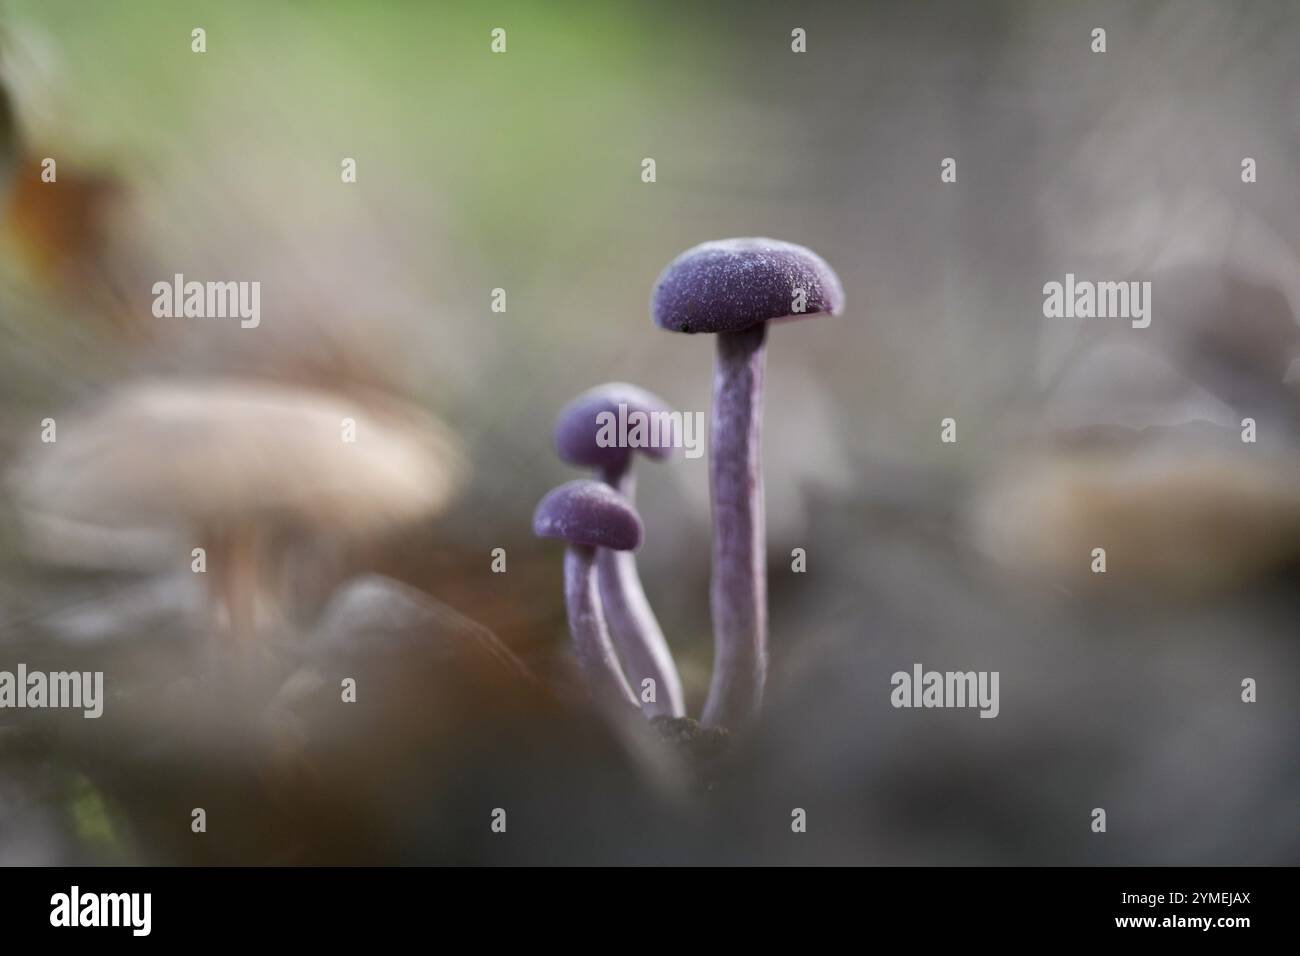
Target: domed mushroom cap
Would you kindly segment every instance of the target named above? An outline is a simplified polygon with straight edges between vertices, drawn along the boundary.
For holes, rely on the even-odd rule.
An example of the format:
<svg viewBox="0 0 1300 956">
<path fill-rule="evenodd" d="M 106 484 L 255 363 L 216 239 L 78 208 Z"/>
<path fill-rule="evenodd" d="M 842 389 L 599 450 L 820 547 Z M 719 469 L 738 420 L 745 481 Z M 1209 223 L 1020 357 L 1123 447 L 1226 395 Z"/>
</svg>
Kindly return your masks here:
<svg viewBox="0 0 1300 956">
<path fill-rule="evenodd" d="M 542 499 L 535 512 L 533 526 L 536 536 L 563 540 L 571 544 L 625 551 L 640 547 L 643 534 L 642 524 L 636 510 L 625 498 L 603 482 L 588 480 L 575 480 L 555 488 Z"/>
<path fill-rule="evenodd" d="M 433 416 L 394 400 L 384 406 L 350 401 L 343 396 L 285 385 L 227 380 L 199 382 L 150 381 L 124 386 L 107 396 L 95 411 L 60 422 L 59 440 L 29 454 L 13 477 L 20 506 L 35 513 L 105 526 L 156 527 L 178 523 L 221 526 L 230 520 L 293 521 L 341 531 L 366 532 L 440 511 L 455 491 L 464 468 L 457 438 Z M 341 427 L 348 418 L 355 422 L 356 443 L 344 442 Z"/>
<path fill-rule="evenodd" d="M 1091 572 L 1091 550 L 1104 544 L 1108 559 L 1130 572 L 1107 586 L 1137 587 L 1150 593 L 1180 591 L 1195 593 L 1236 585 L 1288 564 L 1300 551 L 1300 491 L 1293 477 L 1299 464 L 1293 452 L 1242 455 L 1239 429 L 1191 421 L 1182 425 L 1086 432 L 1008 465 L 1003 473 L 972 497 L 968 524 L 975 546 L 1002 566 L 1023 577 L 1068 585 L 1072 589 L 1098 588 L 1107 577 Z"/>
<path fill-rule="evenodd" d="M 693 333 L 738 332 L 765 321 L 840 313 L 844 304 L 844 292 L 838 276 L 820 256 L 803 246 L 766 238 L 738 238 L 704 243 L 682 253 L 660 274 L 652 298 L 652 316 L 657 325 L 670 331 Z M 804 290 L 803 312 L 794 312 L 795 290 Z"/>
<path fill-rule="evenodd" d="M 597 417 L 605 412 L 612 414 L 617 423 L 620 405 L 626 405 L 628 416 L 637 411 L 648 415 L 671 412 L 671 408 L 661 398 L 639 387 L 624 383 L 607 383 L 587 390 L 564 407 L 556 419 L 555 442 L 558 454 L 566 462 L 583 467 L 602 468 L 615 468 L 624 466 L 633 451 L 639 451 L 652 458 L 661 459 L 669 457 L 673 450 L 671 443 L 633 448 L 614 445 L 602 447 L 597 440 L 602 429 Z"/>
</svg>

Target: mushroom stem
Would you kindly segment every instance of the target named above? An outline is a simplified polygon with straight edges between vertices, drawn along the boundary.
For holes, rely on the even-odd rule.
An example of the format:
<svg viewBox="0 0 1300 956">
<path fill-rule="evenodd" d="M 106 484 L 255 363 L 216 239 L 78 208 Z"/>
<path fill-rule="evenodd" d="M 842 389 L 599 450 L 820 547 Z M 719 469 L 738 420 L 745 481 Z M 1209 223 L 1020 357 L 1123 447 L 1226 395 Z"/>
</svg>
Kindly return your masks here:
<svg viewBox="0 0 1300 956">
<path fill-rule="evenodd" d="M 241 643 L 241 647 L 246 647 L 256 638 L 258 593 L 261 589 L 255 536 L 249 529 L 241 526 L 235 530 L 231 540 L 231 558 L 228 597 L 234 636 Z"/>
<path fill-rule="evenodd" d="M 249 528 L 239 527 L 223 533 L 219 531 L 210 532 L 207 538 L 209 572 L 212 577 L 209 591 L 211 598 L 214 629 L 227 634 L 239 648 L 250 647 L 256 633 L 256 616 L 257 598 L 260 587 L 255 534 Z"/>
<path fill-rule="evenodd" d="M 634 552 L 599 548 L 596 557 L 600 597 L 609 628 L 635 692 L 647 677 L 654 681 L 656 701 L 641 703 L 647 717 L 685 715 L 684 697 L 680 677 L 662 630 L 651 608 L 640 579 Z M 635 499 L 635 478 L 630 468 L 602 471 L 602 479 L 632 503 Z"/>
<path fill-rule="evenodd" d="M 765 680 L 767 661 L 766 637 L 767 625 L 764 502 L 761 462 L 761 425 L 766 323 L 760 323 L 744 331 L 718 333 L 711 427 L 711 492 L 714 530 L 711 602 L 715 641 L 714 670 L 703 716 L 704 724 L 741 729 L 756 720 Z"/>
<path fill-rule="evenodd" d="M 608 632 L 598 593 L 594 547 L 572 544 L 566 549 L 564 568 L 567 613 L 578 662 L 585 675 L 593 696 L 598 702 L 636 705 L 636 700 L 619 666 Z"/>
</svg>

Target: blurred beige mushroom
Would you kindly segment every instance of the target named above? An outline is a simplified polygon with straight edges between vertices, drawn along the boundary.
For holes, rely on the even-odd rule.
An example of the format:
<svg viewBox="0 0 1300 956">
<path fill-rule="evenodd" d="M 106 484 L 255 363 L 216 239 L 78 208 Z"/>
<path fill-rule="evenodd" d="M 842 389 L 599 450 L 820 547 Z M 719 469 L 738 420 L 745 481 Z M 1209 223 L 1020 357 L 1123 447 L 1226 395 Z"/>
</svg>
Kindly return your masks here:
<svg viewBox="0 0 1300 956">
<path fill-rule="evenodd" d="M 255 633 L 258 604 L 275 609 L 280 543 L 287 532 L 361 537 L 441 511 L 455 490 L 464 467 L 456 438 L 432 416 L 388 397 L 358 398 L 295 387 L 226 379 L 214 381 L 151 381 L 122 387 L 91 412 L 59 421 L 57 442 L 38 446 L 28 454 L 12 478 L 18 508 L 38 548 L 40 532 L 53 526 L 94 528 L 105 534 L 181 530 L 190 542 L 174 560 L 190 563 L 192 547 L 205 548 L 207 583 L 216 626 L 246 638 Z"/>
<path fill-rule="evenodd" d="M 982 551 L 1018 576 L 1077 590 L 1110 583 L 1126 590 L 1162 594 L 1226 588 L 1278 567 L 1300 555 L 1300 458 L 1280 459 L 1239 441 L 1237 451 L 1220 443 L 1201 444 L 1188 439 L 1201 428 L 1176 427 L 1091 437 L 1076 446 L 1026 457 L 1008 468 L 977 497 L 972 514 L 975 543 Z M 1093 574 L 1090 554 L 1098 546 L 1106 550 L 1107 574 Z"/>
<path fill-rule="evenodd" d="M 1016 458 L 992 474 L 972 502 L 969 525 L 976 547 L 1019 577 L 1049 582 L 1072 590 L 1107 589 L 1183 595 L 1233 587 L 1300 558 L 1300 396 L 1285 378 L 1300 346 L 1300 331 L 1283 283 L 1203 256 L 1183 258 L 1150 272 L 1161 315 L 1137 335 L 1127 325 L 1093 326 L 1077 334 L 1068 352 L 1050 357 L 1055 368 L 1038 406 L 1028 440 Z M 1095 548 L 1106 549 L 1106 574 L 1093 573 L 1092 555 Z M 1242 440 L 1248 418 L 1255 438 Z"/>
</svg>

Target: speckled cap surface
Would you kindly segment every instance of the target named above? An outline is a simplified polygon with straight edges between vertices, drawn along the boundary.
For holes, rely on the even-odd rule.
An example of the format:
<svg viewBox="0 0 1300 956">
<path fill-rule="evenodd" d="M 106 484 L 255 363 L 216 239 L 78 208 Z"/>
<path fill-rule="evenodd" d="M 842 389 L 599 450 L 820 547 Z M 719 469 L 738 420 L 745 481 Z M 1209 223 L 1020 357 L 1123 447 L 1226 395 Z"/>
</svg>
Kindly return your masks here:
<svg viewBox="0 0 1300 956">
<path fill-rule="evenodd" d="M 637 411 L 648 415 L 672 411 L 671 407 L 659 397 L 639 387 L 625 383 L 607 383 L 585 391 L 563 408 L 557 418 L 555 433 L 555 445 L 560 458 L 569 463 L 584 467 L 614 469 L 624 467 L 634 450 L 658 460 L 669 457 L 675 449 L 669 444 L 634 448 L 614 445 L 602 446 L 597 441 L 601 431 L 598 416 L 606 412 L 612 414 L 616 430 L 620 415 L 620 405 L 625 405 L 628 416 Z"/>
<path fill-rule="evenodd" d="M 767 238 L 738 238 L 703 243 L 682 253 L 661 273 L 653 291 L 651 311 L 655 324 L 670 331 L 692 333 L 740 332 L 764 321 L 799 318 L 841 312 L 844 302 L 843 288 L 837 275 L 820 256 L 803 246 Z M 805 292 L 804 311 L 794 312 L 794 298 L 798 288 Z"/>
<path fill-rule="evenodd" d="M 640 546 L 643 535 L 642 523 L 633 506 L 621 495 L 605 483 L 583 479 L 569 482 L 552 490 L 541 500 L 535 512 L 533 524 L 534 533 L 539 537 L 560 539 L 571 544 L 622 550 L 634 550 Z"/>
</svg>

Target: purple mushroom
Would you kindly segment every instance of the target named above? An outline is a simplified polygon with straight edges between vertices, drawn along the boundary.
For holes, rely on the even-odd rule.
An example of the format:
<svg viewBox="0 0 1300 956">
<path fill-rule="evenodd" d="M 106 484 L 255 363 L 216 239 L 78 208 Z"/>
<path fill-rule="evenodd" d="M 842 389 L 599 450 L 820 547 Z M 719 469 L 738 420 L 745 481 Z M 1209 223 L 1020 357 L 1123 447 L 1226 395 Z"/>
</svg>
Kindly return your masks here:
<svg viewBox="0 0 1300 956">
<path fill-rule="evenodd" d="M 705 724 L 743 728 L 757 717 L 766 673 L 766 621 L 765 540 L 760 441 L 766 322 L 840 312 L 844 299 L 841 283 L 828 264 L 808 248 L 772 239 L 742 238 L 703 243 L 681 254 L 662 272 L 653 291 L 652 315 L 656 325 L 674 332 L 717 334 L 717 348 L 711 426 L 711 488 L 714 528 L 711 599 L 715 637 L 715 666 L 703 718 Z"/>
<path fill-rule="evenodd" d="M 564 540 L 568 545 L 564 563 L 566 605 L 577 658 L 596 700 L 604 705 L 638 705 L 619 666 L 608 632 L 597 589 L 595 554 L 599 547 L 625 552 L 639 547 L 644 533 L 635 508 L 607 484 L 590 480 L 576 480 L 555 488 L 542 499 L 535 512 L 533 525 L 536 536 Z"/>
<path fill-rule="evenodd" d="M 641 704 L 646 716 L 682 716 L 685 712 L 681 681 L 670 650 L 643 589 L 633 552 L 600 548 L 596 558 L 600 596 L 612 636 L 635 691 L 647 677 L 654 681 L 656 701 Z M 631 384 L 607 383 L 584 392 L 566 406 L 558 416 L 555 435 L 557 451 L 564 461 L 596 470 L 600 478 L 634 505 L 636 480 L 631 468 L 634 450 L 660 461 L 672 455 L 674 435 L 658 431 L 661 442 L 636 447 L 605 441 L 603 412 L 609 414 L 614 422 L 631 419 L 631 415 L 655 416 L 664 423 L 672 409 L 660 398 Z"/>
</svg>

